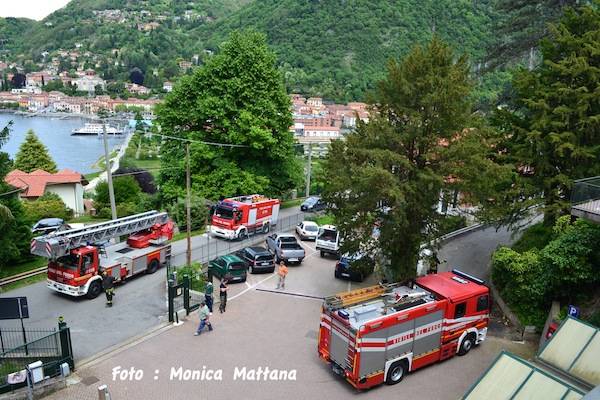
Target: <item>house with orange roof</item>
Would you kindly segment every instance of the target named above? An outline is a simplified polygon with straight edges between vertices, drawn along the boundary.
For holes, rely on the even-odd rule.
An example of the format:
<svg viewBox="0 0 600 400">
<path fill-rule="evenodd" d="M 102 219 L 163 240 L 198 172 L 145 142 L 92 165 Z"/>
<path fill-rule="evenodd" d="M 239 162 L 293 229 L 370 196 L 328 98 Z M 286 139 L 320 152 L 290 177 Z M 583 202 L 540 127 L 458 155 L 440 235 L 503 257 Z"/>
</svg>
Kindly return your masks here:
<svg viewBox="0 0 600 400">
<path fill-rule="evenodd" d="M 82 174 L 68 169 L 63 169 L 56 173 L 50 173 L 40 169 L 28 173 L 17 169 L 10 172 L 4 178 L 5 182 L 16 188 L 21 189 L 20 196 L 24 201 L 36 199 L 47 193 L 53 193 L 59 196 L 68 208 L 72 209 L 76 216 L 84 214 L 83 190 L 83 186 L 88 183 Z"/>
</svg>

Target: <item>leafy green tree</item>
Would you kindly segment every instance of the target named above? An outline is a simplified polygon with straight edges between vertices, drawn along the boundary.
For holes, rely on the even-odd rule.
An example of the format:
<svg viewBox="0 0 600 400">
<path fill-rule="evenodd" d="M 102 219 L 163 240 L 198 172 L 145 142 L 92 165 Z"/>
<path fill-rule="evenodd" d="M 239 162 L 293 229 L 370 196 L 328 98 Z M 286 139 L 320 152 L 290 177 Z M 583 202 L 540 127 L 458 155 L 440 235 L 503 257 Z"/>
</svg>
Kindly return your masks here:
<svg viewBox="0 0 600 400">
<path fill-rule="evenodd" d="M 326 201 L 335 205 L 331 211 L 344 239 L 343 247 L 345 251 L 371 250 L 380 252 L 389 263 L 395 280 L 414 277 L 420 245 L 437 233 L 441 216 L 435 211 L 443 188 L 469 189 L 472 196 L 489 195 L 491 189 L 484 184 L 496 169 L 487 158 L 492 148 L 493 132 L 478 125 L 482 122 L 474 119 L 470 99 L 472 83 L 469 77 L 469 64 L 465 56 L 455 57 L 451 48 L 435 36 L 427 46 L 417 46 L 400 62 L 390 61 L 387 77 L 377 85 L 371 102 L 377 106 L 368 123 L 360 123 L 355 132 L 347 135 L 346 140 L 333 142 L 323 165 L 326 185 L 323 196 Z M 373 240 L 373 231 L 378 232 L 378 240 Z"/>
<path fill-rule="evenodd" d="M 268 194 L 278 194 L 293 187 L 301 177 L 301 171 L 293 152 L 293 138 L 288 129 L 291 125 L 290 102 L 275 64 L 275 55 L 266 47 L 264 35 L 254 32 L 234 32 L 222 46 L 219 54 L 213 57 L 202 67 L 196 69 L 193 75 L 182 78 L 157 111 L 159 123 L 166 134 L 192 140 L 235 145 L 240 147 L 226 147 L 210 145 L 195 142 L 191 144 L 191 165 L 193 188 L 202 197 L 213 199 L 223 196 L 257 192 Z M 185 181 L 185 144 L 177 140 L 167 140 L 161 147 L 163 169 L 160 175 L 163 196 L 169 201 L 176 199 L 182 191 Z"/>
<path fill-rule="evenodd" d="M 552 227 L 558 216 L 569 213 L 573 180 L 600 174 L 600 125 L 597 118 L 600 113 L 600 88 L 598 81 L 600 42 L 600 12 L 595 7 L 585 6 L 576 10 L 568 9 L 559 23 L 550 27 L 550 37 L 542 42 L 543 65 L 532 71 L 522 70 L 517 74 L 513 84 L 516 96 L 510 106 L 498 112 L 494 123 L 502 130 L 506 140 L 499 148 L 502 162 L 512 165 L 515 173 L 510 180 L 503 183 L 507 190 L 505 199 L 496 205 L 510 217 L 521 215 L 531 205 L 543 204 L 544 221 L 547 226 Z"/>
<path fill-rule="evenodd" d="M 49 154 L 45 145 L 38 139 L 33 130 L 29 130 L 26 135 L 25 140 L 21 145 L 16 155 L 14 166 L 15 168 L 29 173 L 39 169 L 52 173 L 57 172 L 57 166 Z"/>
<path fill-rule="evenodd" d="M 549 24 L 557 21 L 562 15 L 565 7 L 578 5 L 587 1 L 574 0 L 499 0 L 494 3 L 494 9 L 497 14 L 495 20 L 495 40 L 491 42 L 490 55 L 491 65 L 496 66 L 510 64 L 525 59 L 530 70 L 534 67 L 540 40 L 549 34 Z"/>
<path fill-rule="evenodd" d="M 12 162 L 6 152 L 0 151 L 0 230 L 2 233 L 0 236 L 0 269 L 12 262 L 17 262 L 29 256 L 29 244 L 31 237 L 31 231 L 18 196 L 19 191 L 4 182 L 4 178 L 11 168 Z M 12 120 L 9 124 L 0 130 L 0 149 L 8 141 Z"/>
<path fill-rule="evenodd" d="M 130 176 L 123 176 L 115 177 L 113 181 L 115 200 L 117 204 L 137 204 L 140 199 L 141 190 L 139 185 L 133 176 L 129 175 Z M 110 206 L 110 202 L 108 190 L 108 184 L 106 181 L 102 181 L 97 185 L 94 200 L 95 206 L 98 210 L 102 208 Z"/>
</svg>

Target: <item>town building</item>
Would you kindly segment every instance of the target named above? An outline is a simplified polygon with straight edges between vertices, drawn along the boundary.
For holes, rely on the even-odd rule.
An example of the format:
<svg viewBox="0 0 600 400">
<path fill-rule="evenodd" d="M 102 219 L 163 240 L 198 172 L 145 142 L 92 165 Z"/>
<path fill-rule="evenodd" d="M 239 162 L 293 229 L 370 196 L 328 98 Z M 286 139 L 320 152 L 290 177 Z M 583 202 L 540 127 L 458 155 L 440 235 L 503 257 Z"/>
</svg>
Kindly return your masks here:
<svg viewBox="0 0 600 400">
<path fill-rule="evenodd" d="M 173 83 L 171 82 L 167 81 L 163 83 L 163 90 L 165 90 L 167 92 L 171 92 L 173 89 Z"/>
<path fill-rule="evenodd" d="M 80 173 L 67 169 L 62 170 L 56 173 L 50 173 L 43 170 L 39 169 L 29 173 L 18 170 L 14 170 L 8 173 L 4 179 L 6 183 L 16 188 L 21 189 L 20 198 L 26 201 L 36 199 L 47 193 L 53 193 L 59 196 L 68 208 L 72 209 L 76 216 L 84 214 L 83 191 L 83 185 L 88 183 Z"/>
<path fill-rule="evenodd" d="M 83 76 L 72 80 L 72 83 L 77 86 L 77 91 L 84 91 L 92 93 L 96 92 L 94 87 L 99 86 L 104 90 L 106 84 L 104 80 L 96 76 L 83 75 Z"/>
</svg>

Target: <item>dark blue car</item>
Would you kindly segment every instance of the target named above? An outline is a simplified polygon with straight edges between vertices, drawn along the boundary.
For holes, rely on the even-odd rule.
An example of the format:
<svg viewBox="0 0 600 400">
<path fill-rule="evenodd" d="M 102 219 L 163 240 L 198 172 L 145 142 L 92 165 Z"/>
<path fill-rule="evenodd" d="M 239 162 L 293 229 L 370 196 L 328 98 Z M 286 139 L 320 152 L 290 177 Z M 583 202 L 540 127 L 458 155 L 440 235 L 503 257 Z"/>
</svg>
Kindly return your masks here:
<svg viewBox="0 0 600 400">
<path fill-rule="evenodd" d="M 334 274 L 336 278 L 343 279 L 348 279 L 354 281 L 362 282 L 374 269 L 374 262 L 370 256 L 356 253 L 351 255 L 347 254 L 342 255 L 336 264 Z"/>
</svg>

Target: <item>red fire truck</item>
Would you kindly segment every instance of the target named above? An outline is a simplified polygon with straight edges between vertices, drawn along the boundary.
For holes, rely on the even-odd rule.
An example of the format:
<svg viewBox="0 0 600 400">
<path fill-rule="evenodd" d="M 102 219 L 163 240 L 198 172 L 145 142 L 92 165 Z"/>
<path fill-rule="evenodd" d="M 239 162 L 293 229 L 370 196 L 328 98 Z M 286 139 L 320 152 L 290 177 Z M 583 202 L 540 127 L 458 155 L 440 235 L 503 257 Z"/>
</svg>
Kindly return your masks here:
<svg viewBox="0 0 600 400">
<path fill-rule="evenodd" d="M 251 233 L 260 232 L 265 233 L 269 232 L 271 226 L 276 225 L 278 218 L 280 206 L 280 201 L 277 199 L 270 199 L 260 195 L 250 195 L 224 199 L 218 203 L 213 214 L 211 224 L 211 231 L 213 235 L 228 239 L 242 239 L 247 237 Z"/>
<path fill-rule="evenodd" d="M 34 238 L 31 243 L 31 254 L 49 258 L 47 287 L 52 290 L 72 296 L 86 296 L 91 299 L 97 297 L 102 292 L 101 275 L 104 270 L 119 282 L 139 273 L 154 273 L 160 266 L 170 263 L 171 245 L 166 242 L 172 238 L 173 224 L 165 212 L 150 211 L 148 212 L 88 226 L 83 228 L 57 232 Z M 130 234 L 126 242 L 111 244 L 110 239 Z"/>
<path fill-rule="evenodd" d="M 409 372 L 441 360 L 468 353 L 471 348 L 485 340 L 487 331 L 491 300 L 488 288 L 483 281 L 457 270 L 429 275 L 417 279 L 411 287 L 395 284 L 374 286 L 339 294 L 325 299 L 322 311 L 318 344 L 319 357 L 328 362 L 334 371 L 345 378 L 357 389 L 366 389 L 382 383 L 396 384 Z"/>
</svg>

